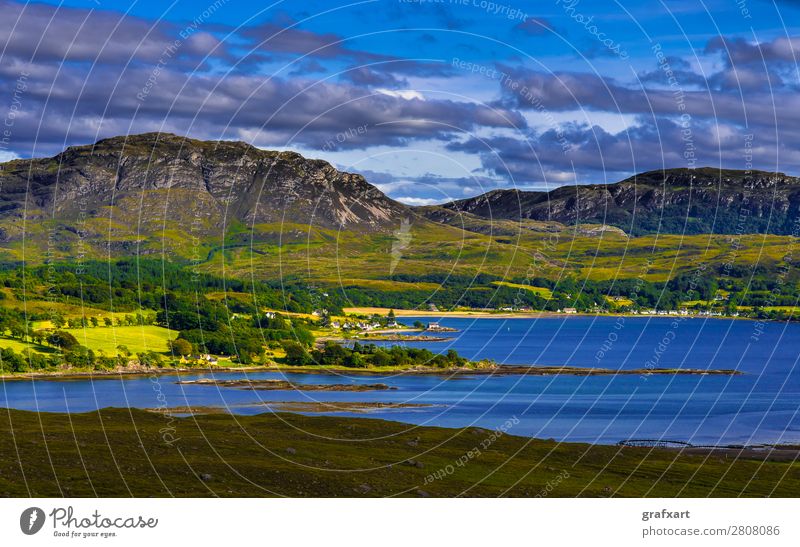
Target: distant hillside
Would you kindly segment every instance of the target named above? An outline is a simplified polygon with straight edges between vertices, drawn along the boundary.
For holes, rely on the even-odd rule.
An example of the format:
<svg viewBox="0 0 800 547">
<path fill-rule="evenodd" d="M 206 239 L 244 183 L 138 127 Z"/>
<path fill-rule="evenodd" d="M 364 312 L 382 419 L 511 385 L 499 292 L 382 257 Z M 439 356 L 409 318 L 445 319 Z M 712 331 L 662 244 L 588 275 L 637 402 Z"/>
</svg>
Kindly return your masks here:
<svg viewBox="0 0 800 547">
<path fill-rule="evenodd" d="M 447 209 L 493 219 L 553 221 L 569 224 L 595 223 L 615 226 L 634 236 L 652 233 L 694 234 L 705 233 L 729 234 L 744 233 L 768 233 L 788 236 L 793 230 L 793 225 L 800 217 L 800 179 L 779 173 L 737 171 L 702 168 L 698 169 L 672 169 L 643 173 L 614 184 L 604 185 L 568 186 L 545 192 L 510 190 L 496 190 L 476 197 L 455 201 L 442 206 Z"/>
<path fill-rule="evenodd" d="M 541 221 L 528 219 L 500 218 L 485 217 L 446 206 L 435 205 L 417 207 L 416 211 L 429 220 L 473 232 L 498 236 L 519 236 L 526 233 L 560 233 L 576 235 L 593 236 L 610 233 L 625 236 L 624 230 L 609 225 L 592 223 L 567 225 L 554 221 Z"/>
</svg>

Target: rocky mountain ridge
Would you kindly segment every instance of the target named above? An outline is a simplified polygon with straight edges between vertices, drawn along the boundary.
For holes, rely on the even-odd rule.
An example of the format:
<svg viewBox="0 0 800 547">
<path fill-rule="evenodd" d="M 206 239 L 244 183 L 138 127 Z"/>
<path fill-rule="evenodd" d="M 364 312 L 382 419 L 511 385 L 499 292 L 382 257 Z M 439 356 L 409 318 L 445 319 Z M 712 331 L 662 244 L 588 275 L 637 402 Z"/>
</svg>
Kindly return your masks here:
<svg viewBox="0 0 800 547">
<path fill-rule="evenodd" d="M 92 217 L 109 217 L 107 206 L 137 207 L 146 218 L 154 213 L 167 222 L 196 222 L 212 229 L 227 219 L 249 225 L 280 222 L 334 228 L 376 229 L 410 213 L 406 206 L 390 199 L 359 175 L 341 172 L 323 160 L 309 160 L 294 152 L 265 151 L 242 142 L 222 141 L 200 141 L 163 133 L 149 133 L 101 140 L 93 145 L 72 147 L 51 158 L 11 161 L 0 166 L 0 218 L 24 218 L 28 221 L 55 219 L 69 220 L 81 215 Z"/>
<path fill-rule="evenodd" d="M 447 210 L 467 213 L 488 219 L 552 221 L 568 224 L 602 224 L 615 226 L 632 235 L 651 233 L 715 233 L 719 234 L 768 233 L 786 235 L 800 235 L 800 179 L 783 174 L 760 171 L 740 171 L 700 168 L 696 169 L 669 169 L 642 173 L 613 184 L 578 185 L 561 187 L 548 192 L 509 190 L 494 190 L 479 196 L 455 201 L 442 205 Z"/>
</svg>

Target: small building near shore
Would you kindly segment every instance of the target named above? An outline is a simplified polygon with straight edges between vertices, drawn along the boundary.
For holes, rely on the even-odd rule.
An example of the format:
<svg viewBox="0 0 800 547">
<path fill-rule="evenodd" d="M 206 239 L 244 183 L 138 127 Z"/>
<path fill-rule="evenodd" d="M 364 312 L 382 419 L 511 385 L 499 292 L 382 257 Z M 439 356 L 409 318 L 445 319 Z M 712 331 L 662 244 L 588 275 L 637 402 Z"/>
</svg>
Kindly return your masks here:
<svg viewBox="0 0 800 547">
<path fill-rule="evenodd" d="M 567 314 L 575 314 L 577 313 L 577 309 L 573 307 L 568 307 L 563 309 L 563 312 Z"/>
</svg>

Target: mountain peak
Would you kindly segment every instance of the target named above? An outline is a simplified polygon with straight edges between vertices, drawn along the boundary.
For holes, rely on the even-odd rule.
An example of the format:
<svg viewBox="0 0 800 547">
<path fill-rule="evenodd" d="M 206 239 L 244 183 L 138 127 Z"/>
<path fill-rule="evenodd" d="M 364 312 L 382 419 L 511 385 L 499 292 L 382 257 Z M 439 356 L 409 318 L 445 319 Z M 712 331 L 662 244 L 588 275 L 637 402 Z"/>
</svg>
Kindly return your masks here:
<svg viewBox="0 0 800 547">
<path fill-rule="evenodd" d="M 43 223 L 18 221 L 53 221 L 78 234 L 77 221 L 98 238 L 109 238 L 111 246 L 123 243 L 115 241 L 115 232 L 130 245 L 141 239 L 143 234 L 175 229 L 185 233 L 190 230 L 198 237 L 221 236 L 233 225 L 300 225 L 330 229 L 386 230 L 411 213 L 409 208 L 390 199 L 359 175 L 339 171 L 325 161 L 307 159 L 298 153 L 261 150 L 243 142 L 227 141 L 202 141 L 165 133 L 146 133 L 103 139 L 92 145 L 74 146 L 53 157 L 7 162 L 0 171 L 0 238 L 10 241 L 23 239 L 22 227 L 27 225 L 29 231 Z"/>
</svg>

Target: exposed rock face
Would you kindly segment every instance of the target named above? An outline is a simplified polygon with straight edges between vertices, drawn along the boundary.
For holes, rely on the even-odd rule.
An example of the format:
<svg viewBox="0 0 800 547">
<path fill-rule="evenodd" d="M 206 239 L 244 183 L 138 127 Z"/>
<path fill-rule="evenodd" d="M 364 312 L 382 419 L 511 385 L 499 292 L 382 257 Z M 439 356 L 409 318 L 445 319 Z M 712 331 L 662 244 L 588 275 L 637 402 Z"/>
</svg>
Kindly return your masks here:
<svg viewBox="0 0 800 547">
<path fill-rule="evenodd" d="M 800 179 L 779 173 L 737 171 L 702 168 L 693 170 L 677 169 L 647 172 L 614 184 L 561 187 L 549 192 L 531 192 L 515 190 L 497 190 L 472 198 L 456 201 L 442 206 L 451 210 L 466 212 L 486 218 L 503 219 L 527 219 L 578 224 L 591 223 L 612 225 L 634 235 L 657 232 L 676 233 L 764 233 L 800 235 L 800 195 Z"/>
<path fill-rule="evenodd" d="M 24 216 L 27 220 L 49 219 L 73 221 L 80 213 L 95 218 L 120 218 L 126 215 L 105 209 L 112 206 L 136 212 L 139 224 L 157 220 L 182 223 L 193 222 L 210 230 L 235 220 L 245 224 L 282 222 L 337 228 L 379 229 L 409 213 L 407 207 L 388 198 L 359 175 L 340 172 L 323 160 L 307 160 L 297 153 L 265 151 L 240 142 L 192 140 L 169 134 L 148 133 L 99 141 L 95 145 L 72 147 L 52 158 L 14 161 L 3 164 L 0 173 L 0 220 Z"/>
</svg>

